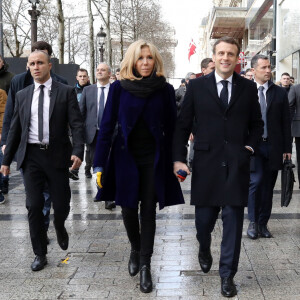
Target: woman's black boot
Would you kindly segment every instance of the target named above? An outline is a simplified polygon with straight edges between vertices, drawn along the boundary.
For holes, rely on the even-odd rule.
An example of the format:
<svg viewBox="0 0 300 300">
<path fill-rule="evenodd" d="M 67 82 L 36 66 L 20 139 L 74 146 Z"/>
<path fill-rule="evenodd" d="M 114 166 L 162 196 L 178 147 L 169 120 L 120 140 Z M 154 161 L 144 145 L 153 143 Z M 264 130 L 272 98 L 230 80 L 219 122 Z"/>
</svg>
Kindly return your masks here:
<svg viewBox="0 0 300 300">
<path fill-rule="evenodd" d="M 152 290 L 152 281 L 150 269 L 148 266 L 144 265 L 143 265 L 140 270 L 140 288 L 141 292 L 146 293 L 150 293 Z"/>
<path fill-rule="evenodd" d="M 134 276 L 139 272 L 140 262 L 140 252 L 135 250 L 131 250 L 130 256 L 128 264 L 128 269 L 130 276 Z"/>
</svg>

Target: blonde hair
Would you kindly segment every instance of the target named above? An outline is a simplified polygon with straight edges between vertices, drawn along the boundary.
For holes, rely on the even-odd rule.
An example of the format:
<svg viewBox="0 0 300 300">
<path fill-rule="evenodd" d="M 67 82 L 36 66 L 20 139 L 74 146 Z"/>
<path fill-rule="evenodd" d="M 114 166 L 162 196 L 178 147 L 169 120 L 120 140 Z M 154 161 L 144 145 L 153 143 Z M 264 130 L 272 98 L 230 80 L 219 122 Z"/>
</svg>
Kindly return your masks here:
<svg viewBox="0 0 300 300">
<path fill-rule="evenodd" d="M 164 72 L 163 61 L 161 56 L 157 48 L 151 43 L 143 40 L 139 40 L 132 43 L 128 48 L 125 54 L 123 61 L 121 62 L 121 66 L 120 75 L 121 79 L 138 80 L 142 79 L 142 77 L 137 77 L 134 75 L 134 71 L 136 63 L 140 57 L 142 48 L 149 47 L 150 52 L 153 57 L 155 63 L 154 65 L 153 72 L 156 71 L 156 76 L 161 77 L 159 76 L 164 76 Z"/>
</svg>

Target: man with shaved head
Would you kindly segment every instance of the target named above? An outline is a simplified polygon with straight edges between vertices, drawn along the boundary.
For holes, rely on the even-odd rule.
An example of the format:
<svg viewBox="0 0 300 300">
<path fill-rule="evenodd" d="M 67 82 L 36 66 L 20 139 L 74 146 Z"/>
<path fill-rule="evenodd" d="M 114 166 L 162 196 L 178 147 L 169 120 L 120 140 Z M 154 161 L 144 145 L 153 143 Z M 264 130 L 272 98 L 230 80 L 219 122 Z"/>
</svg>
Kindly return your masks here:
<svg viewBox="0 0 300 300">
<path fill-rule="evenodd" d="M 2 151 L 4 155 L 8 133 L 10 128 L 14 110 L 15 106 L 15 100 L 17 92 L 25 88 L 33 83 L 33 78 L 31 74 L 29 67 L 26 72 L 19 74 L 15 75 L 11 82 L 6 104 L 5 108 L 5 112 L 3 122 L 1 141 Z M 45 203 L 43 211 L 44 215 L 44 219 L 46 230 L 48 230 L 50 220 L 49 216 L 51 207 L 51 200 L 49 196 L 48 188 L 46 185 L 43 192 L 45 200 Z M 36 50 L 41 50 L 46 53 L 51 57 L 52 53 L 52 49 L 51 45 L 44 41 L 38 41 L 32 44 L 31 51 L 33 52 Z M 68 84 L 66 79 L 56 74 L 50 70 L 50 74 L 53 80 L 60 82 L 64 84 Z M 8 192 L 8 177 L 7 180 L 3 181 L 3 186 L 2 191 L 5 187 L 6 193 Z M 47 236 L 48 244 L 50 241 Z"/>
<path fill-rule="evenodd" d="M 9 167 L 18 149 L 17 168 L 23 170 L 30 234 L 33 250 L 36 256 L 31 266 L 32 271 L 40 271 L 47 263 L 47 239 L 43 213 L 44 199 L 43 192 L 45 185 L 48 185 L 54 211 L 54 226 L 56 231 L 58 244 L 65 251 L 68 247 L 69 237 L 64 225 L 70 210 L 70 200 L 71 196 L 69 184 L 68 170 L 71 159 L 72 163 L 71 169 L 79 168 L 82 160 L 84 147 L 83 140 L 83 125 L 76 95 L 74 88 L 57 82 L 50 77 L 51 66 L 49 54 L 36 49 L 28 58 L 28 67 L 35 82 L 16 94 L 15 107 L 1 169 L 3 175 L 9 174 Z M 72 145 L 71 145 L 68 132 L 69 126 L 72 134 Z"/>
</svg>

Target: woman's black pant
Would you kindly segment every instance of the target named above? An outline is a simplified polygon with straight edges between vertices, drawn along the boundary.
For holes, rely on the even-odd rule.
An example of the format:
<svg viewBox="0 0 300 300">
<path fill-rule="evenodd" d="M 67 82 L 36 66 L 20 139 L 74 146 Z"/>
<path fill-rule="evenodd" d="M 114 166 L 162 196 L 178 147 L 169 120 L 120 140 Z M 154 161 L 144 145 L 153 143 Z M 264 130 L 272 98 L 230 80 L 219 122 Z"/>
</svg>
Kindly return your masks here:
<svg viewBox="0 0 300 300">
<path fill-rule="evenodd" d="M 141 266 L 145 265 L 150 266 L 151 258 L 153 251 L 154 241 L 156 226 L 156 200 L 154 180 L 154 164 L 138 165 L 139 177 L 139 191 L 140 213 L 140 221 L 139 223 L 138 208 L 134 209 L 125 207 L 122 207 L 122 214 L 124 223 L 131 246 L 132 250 L 140 251 L 140 264 Z"/>
</svg>

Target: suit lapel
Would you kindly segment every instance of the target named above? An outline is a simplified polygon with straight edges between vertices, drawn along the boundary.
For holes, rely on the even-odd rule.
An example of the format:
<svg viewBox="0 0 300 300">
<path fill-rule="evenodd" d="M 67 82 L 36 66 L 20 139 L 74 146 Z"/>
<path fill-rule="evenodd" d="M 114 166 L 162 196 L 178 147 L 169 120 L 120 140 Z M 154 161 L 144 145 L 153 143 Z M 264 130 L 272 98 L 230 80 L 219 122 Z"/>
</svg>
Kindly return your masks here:
<svg viewBox="0 0 300 300">
<path fill-rule="evenodd" d="M 242 92 L 243 86 L 243 82 L 240 77 L 239 77 L 237 73 L 234 72 L 233 74 L 232 85 L 231 97 L 228 108 L 229 110 L 232 107 L 239 97 L 241 90 Z"/>
<path fill-rule="evenodd" d="M 273 84 L 270 80 L 268 83 L 268 91 L 267 89 L 266 95 L 267 109 L 267 113 L 272 103 L 273 97 L 274 99 L 273 95 L 273 91 L 275 90 L 271 89 L 271 90 L 269 89 L 274 83 Z"/>
<path fill-rule="evenodd" d="M 26 97 L 26 102 L 24 110 L 25 112 L 26 124 L 30 124 L 31 115 L 31 111 L 32 101 L 34 89 L 34 84 L 32 84 L 28 90 Z"/>
<path fill-rule="evenodd" d="M 90 112 L 93 114 L 96 121 L 98 123 L 97 115 L 98 107 L 98 88 L 96 83 L 92 91 L 91 100 L 87 99 L 87 101 L 90 101 Z"/>
<path fill-rule="evenodd" d="M 52 80 L 51 91 L 50 95 L 50 99 L 49 116 L 49 121 L 53 112 L 54 107 L 57 96 L 58 90 L 58 84 L 56 82 Z"/>
<path fill-rule="evenodd" d="M 92 100 L 93 98 L 93 103 L 96 109 L 97 109 L 98 105 L 98 89 L 97 84 L 95 84 L 95 88 L 93 90 L 93 95 Z"/>
<path fill-rule="evenodd" d="M 213 97 L 213 98 L 223 111 L 224 109 L 224 108 L 221 102 L 219 97 L 218 96 L 217 88 L 216 83 L 215 75 L 215 71 L 206 76 L 207 86 L 209 91 Z"/>
</svg>

